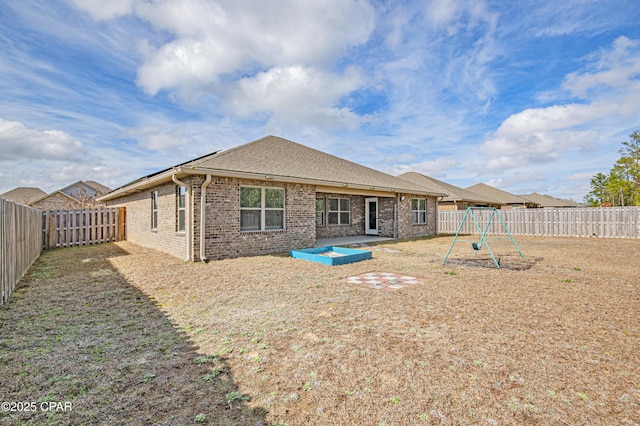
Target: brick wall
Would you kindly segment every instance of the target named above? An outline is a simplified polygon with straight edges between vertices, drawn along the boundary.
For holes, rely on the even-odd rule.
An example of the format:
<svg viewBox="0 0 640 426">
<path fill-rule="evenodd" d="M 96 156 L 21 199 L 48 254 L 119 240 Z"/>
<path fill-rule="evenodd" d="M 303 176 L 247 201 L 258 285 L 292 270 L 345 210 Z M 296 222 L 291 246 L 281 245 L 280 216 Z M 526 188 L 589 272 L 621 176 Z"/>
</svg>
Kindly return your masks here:
<svg viewBox="0 0 640 426">
<path fill-rule="evenodd" d="M 107 202 L 109 207 L 122 206 L 126 207 L 127 240 L 133 243 L 165 252 L 177 257 L 184 259 L 187 253 L 185 232 L 177 232 L 176 228 L 177 204 L 176 185 L 172 182 Z M 153 230 L 151 224 L 151 195 L 152 191 L 158 191 L 158 218 L 157 229 Z M 189 185 L 193 179 L 185 179 L 184 182 Z"/>
<path fill-rule="evenodd" d="M 207 190 L 206 207 L 207 216 L 206 229 L 206 256 L 210 259 L 218 259 L 285 252 L 292 249 L 312 247 L 315 243 L 315 187 L 311 185 L 289 184 L 277 182 L 218 177 L 214 177 Z M 240 231 L 240 186 L 252 186 L 285 188 L 285 229 L 264 231 Z M 200 196 L 198 191 L 195 202 L 197 212 L 199 212 Z M 199 216 L 196 220 L 199 235 Z M 199 251 L 199 236 L 196 243 Z"/>
<path fill-rule="evenodd" d="M 314 197 L 314 203 L 316 198 L 325 198 L 325 225 L 316 227 L 316 236 L 318 239 L 335 238 L 359 235 L 364 235 L 365 231 L 365 209 L 364 196 L 338 194 L 332 193 L 318 193 Z M 328 198 L 346 198 L 350 199 L 350 225 L 327 225 L 328 209 Z M 314 224 L 315 222 L 315 204 L 314 206 Z"/>
<path fill-rule="evenodd" d="M 427 197 L 426 209 L 427 219 L 427 224 L 412 224 L 411 207 L 411 200 L 418 197 L 408 194 L 401 194 L 401 199 L 404 195 L 404 200 L 400 200 L 398 204 L 398 239 L 415 238 L 425 236 L 436 235 L 437 231 L 437 198 L 433 197 Z"/>
<path fill-rule="evenodd" d="M 30 207 L 43 210 L 67 210 L 80 209 L 84 208 L 82 203 L 58 192 L 56 192 L 42 199 L 37 202 L 30 205 Z"/>
<path fill-rule="evenodd" d="M 381 237 L 394 238 L 394 220 L 395 198 L 379 197 L 378 200 L 378 235 Z"/>
</svg>

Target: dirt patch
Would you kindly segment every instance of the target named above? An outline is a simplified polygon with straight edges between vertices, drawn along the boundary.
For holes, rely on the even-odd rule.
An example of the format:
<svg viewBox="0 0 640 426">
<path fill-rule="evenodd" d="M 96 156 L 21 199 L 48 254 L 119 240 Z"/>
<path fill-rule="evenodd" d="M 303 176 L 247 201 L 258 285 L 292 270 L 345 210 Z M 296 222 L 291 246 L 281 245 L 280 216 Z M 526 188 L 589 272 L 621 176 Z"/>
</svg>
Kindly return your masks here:
<svg viewBox="0 0 640 426">
<path fill-rule="evenodd" d="M 517 254 L 496 255 L 496 260 L 500 269 L 518 271 L 524 271 L 530 269 L 543 260 L 543 257 L 534 257 L 530 256 L 523 258 Z M 471 257 L 462 257 L 447 260 L 446 265 L 452 265 L 476 268 L 497 268 L 496 262 L 491 257 L 481 256 L 475 256 Z"/>
<path fill-rule="evenodd" d="M 211 424 L 365 424 L 369 425 L 444 424 L 636 424 L 640 423 L 640 240 L 517 238 L 526 258 L 521 264 L 513 246 L 490 245 L 503 261 L 503 269 L 464 263 L 480 260 L 467 245 L 454 248 L 446 265 L 441 265 L 452 237 L 382 244 L 372 260 L 332 267 L 276 255 L 193 264 L 127 243 L 48 252 L 38 261 L 7 308 L 1 308 L 0 391 L 2 398 L 65 398 L 74 402 L 74 413 L 18 417 L 37 424 L 96 423 L 106 424 L 137 423 L 185 424 L 198 420 Z M 342 279 L 374 271 L 418 277 L 422 282 L 390 293 L 345 283 Z M 238 397 L 230 409 L 225 397 L 234 391 Z M 193 362 L 198 356 L 209 359 L 206 368 Z M 204 380 L 217 367 L 224 373 Z M 1 412 L 3 425 L 14 422 Z"/>
</svg>

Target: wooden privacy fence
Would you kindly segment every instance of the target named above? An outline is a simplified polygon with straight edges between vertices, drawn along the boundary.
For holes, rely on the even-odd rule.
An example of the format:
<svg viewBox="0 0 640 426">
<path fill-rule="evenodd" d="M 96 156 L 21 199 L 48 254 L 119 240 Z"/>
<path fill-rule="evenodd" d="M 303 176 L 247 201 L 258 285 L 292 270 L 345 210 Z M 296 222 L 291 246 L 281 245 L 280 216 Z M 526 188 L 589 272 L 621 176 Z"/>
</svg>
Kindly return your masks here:
<svg viewBox="0 0 640 426">
<path fill-rule="evenodd" d="M 640 207 L 605 207 L 601 208 L 555 208 L 498 210 L 512 235 L 548 236 L 592 237 L 615 238 L 640 238 Z M 466 210 L 438 211 L 438 233 L 443 234 L 456 234 Z M 475 210 L 474 212 L 481 226 L 487 223 L 491 210 Z M 494 218 L 487 234 L 500 234 L 504 232 L 498 219 Z M 478 233 L 472 220 L 466 220 L 461 233 L 470 234 Z"/>
<path fill-rule="evenodd" d="M 117 208 L 105 208 L 74 210 L 47 210 L 42 212 L 43 222 L 42 230 L 43 238 L 43 249 L 48 249 L 104 243 L 125 240 L 125 207 Z"/>
<path fill-rule="evenodd" d="M 42 247 L 42 218 L 41 211 L 0 198 L 0 290 L 1 294 L 0 301 L 3 304 L 7 302 L 16 285 L 24 275 L 33 262 L 39 257 Z"/>
</svg>

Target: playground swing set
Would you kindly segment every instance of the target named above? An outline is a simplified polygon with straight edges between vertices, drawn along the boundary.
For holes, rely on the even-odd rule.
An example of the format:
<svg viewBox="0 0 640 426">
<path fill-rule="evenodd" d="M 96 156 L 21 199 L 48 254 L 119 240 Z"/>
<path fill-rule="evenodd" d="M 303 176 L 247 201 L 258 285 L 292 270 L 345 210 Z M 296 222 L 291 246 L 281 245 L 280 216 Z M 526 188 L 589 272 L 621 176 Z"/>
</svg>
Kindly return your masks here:
<svg viewBox="0 0 640 426">
<path fill-rule="evenodd" d="M 459 226 L 453 241 L 442 263 L 445 264 L 456 242 L 464 242 L 471 243 L 474 253 L 474 257 L 485 245 L 493 261 L 498 269 L 501 269 L 500 260 L 495 255 L 488 241 L 487 235 L 493 220 L 497 217 L 504 230 L 522 258 L 523 260 L 525 256 L 516 242 L 499 212 L 496 208 L 488 207 L 468 207 Z M 471 218 L 480 237 L 480 241 L 459 240 L 458 238 L 463 228 L 464 223 Z M 477 216 L 474 211 L 491 211 L 488 221 L 483 227 L 481 226 Z M 491 238 L 494 239 L 501 239 L 499 238 Z"/>
</svg>

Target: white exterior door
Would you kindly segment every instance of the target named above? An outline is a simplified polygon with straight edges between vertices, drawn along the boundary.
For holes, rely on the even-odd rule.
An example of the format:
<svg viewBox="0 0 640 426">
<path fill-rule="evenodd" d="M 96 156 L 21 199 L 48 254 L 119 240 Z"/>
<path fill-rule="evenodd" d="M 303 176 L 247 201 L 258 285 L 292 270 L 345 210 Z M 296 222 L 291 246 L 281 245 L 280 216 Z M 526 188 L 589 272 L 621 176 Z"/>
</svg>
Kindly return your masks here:
<svg viewBox="0 0 640 426">
<path fill-rule="evenodd" d="M 372 198 L 365 198 L 365 234 L 370 235 L 378 235 L 378 200 L 377 196 Z"/>
</svg>

